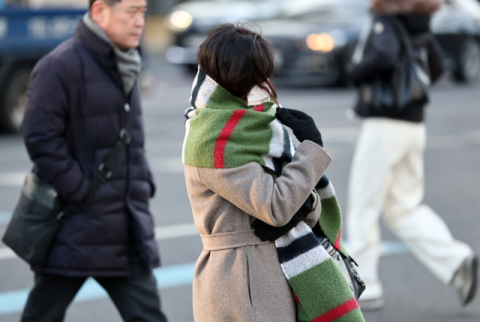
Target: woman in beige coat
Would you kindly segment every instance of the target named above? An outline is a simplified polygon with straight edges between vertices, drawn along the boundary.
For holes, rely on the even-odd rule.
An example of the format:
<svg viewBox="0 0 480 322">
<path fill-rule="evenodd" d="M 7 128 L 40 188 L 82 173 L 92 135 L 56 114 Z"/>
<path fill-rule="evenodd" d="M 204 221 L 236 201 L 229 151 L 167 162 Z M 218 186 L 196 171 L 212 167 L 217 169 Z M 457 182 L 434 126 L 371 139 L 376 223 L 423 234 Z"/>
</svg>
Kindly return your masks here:
<svg viewBox="0 0 480 322">
<path fill-rule="evenodd" d="M 214 29 L 199 50 L 200 71 L 193 85 L 191 101 L 192 107 L 186 113 L 187 118 L 183 160 L 187 187 L 196 226 L 201 236 L 204 248 L 196 264 L 193 285 L 193 308 L 195 322 L 255 321 L 260 322 L 296 322 L 296 309 L 294 296 L 281 269 L 274 242 L 260 240 L 251 228 L 252 223 L 257 219 L 271 226 L 287 229 L 302 220 L 312 227 L 318 222 L 321 210 L 318 195 L 314 188 L 332 159 L 322 147 L 321 136 L 312 119 L 305 114 L 299 120 L 287 112 L 283 113 L 276 112 L 276 93 L 268 79 L 274 72 L 273 54 L 267 42 L 258 35 L 240 26 L 225 24 Z M 291 128 L 301 143 L 295 152 L 293 145 L 282 125 L 275 119 L 275 115 Z M 291 161 L 278 171 L 285 156 Z"/>
</svg>

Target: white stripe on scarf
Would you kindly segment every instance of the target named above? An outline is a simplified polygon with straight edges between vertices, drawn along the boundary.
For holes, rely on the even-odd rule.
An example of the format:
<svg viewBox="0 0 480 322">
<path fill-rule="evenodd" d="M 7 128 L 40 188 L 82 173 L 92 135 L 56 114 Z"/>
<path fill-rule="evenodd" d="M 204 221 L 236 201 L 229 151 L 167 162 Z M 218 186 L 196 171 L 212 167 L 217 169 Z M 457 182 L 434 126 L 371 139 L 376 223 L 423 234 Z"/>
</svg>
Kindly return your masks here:
<svg viewBox="0 0 480 322">
<path fill-rule="evenodd" d="M 321 200 L 325 200 L 335 196 L 335 191 L 333 186 L 330 181 L 329 183 L 325 188 L 318 190 L 319 195 Z"/>
</svg>

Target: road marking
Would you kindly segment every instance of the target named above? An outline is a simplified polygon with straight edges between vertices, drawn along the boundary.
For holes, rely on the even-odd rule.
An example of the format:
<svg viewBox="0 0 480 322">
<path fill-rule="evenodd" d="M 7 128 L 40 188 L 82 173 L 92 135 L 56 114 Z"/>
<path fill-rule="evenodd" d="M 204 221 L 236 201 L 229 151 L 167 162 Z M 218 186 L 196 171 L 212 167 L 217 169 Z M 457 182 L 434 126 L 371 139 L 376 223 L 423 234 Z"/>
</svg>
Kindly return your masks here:
<svg viewBox="0 0 480 322">
<path fill-rule="evenodd" d="M 2 260 L 14 258 L 16 257 L 16 255 L 10 248 L 6 247 L 2 247 L 1 249 L 0 247 L 0 260 Z"/>
<path fill-rule="evenodd" d="M 25 177 L 25 176 L 28 171 L 23 172 L 23 171 L 19 172 L 12 172 L 0 173 L 0 185 L 4 186 L 17 187 L 21 187 L 23 184 Z"/>
<path fill-rule="evenodd" d="M 195 226 L 194 223 L 185 223 L 187 224 L 182 224 L 166 226 L 157 226 L 155 229 L 155 235 L 157 240 L 163 240 L 172 238 L 185 237 L 189 236 L 200 235 Z"/>
<path fill-rule="evenodd" d="M 0 224 L 8 223 L 10 220 L 12 213 L 8 212 L 0 212 Z"/>
<path fill-rule="evenodd" d="M 179 265 L 162 267 L 154 269 L 153 272 L 157 282 L 157 287 L 160 289 L 165 289 L 187 285 L 192 285 L 195 263 L 188 263 Z M 0 293 L 0 316 L 3 315 L 18 313 L 22 312 L 27 300 L 30 289 L 28 289 L 9 291 Z M 84 302 L 106 298 L 109 296 L 106 292 L 95 280 L 90 278 L 85 283 L 75 297 L 74 302 Z"/>
</svg>

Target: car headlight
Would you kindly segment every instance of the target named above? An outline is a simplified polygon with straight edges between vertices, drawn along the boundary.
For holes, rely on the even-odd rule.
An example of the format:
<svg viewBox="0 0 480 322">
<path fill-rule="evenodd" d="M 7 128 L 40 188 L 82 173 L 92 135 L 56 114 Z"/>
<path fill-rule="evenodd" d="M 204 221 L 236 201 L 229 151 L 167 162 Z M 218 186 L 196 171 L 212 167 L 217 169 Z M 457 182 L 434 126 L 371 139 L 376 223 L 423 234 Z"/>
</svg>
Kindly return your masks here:
<svg viewBox="0 0 480 322">
<path fill-rule="evenodd" d="M 181 31 L 186 29 L 192 24 L 193 18 L 191 14 L 187 12 L 182 10 L 179 10 L 174 12 L 169 16 L 168 20 L 168 24 L 170 28 L 176 31 Z"/>
<path fill-rule="evenodd" d="M 329 34 L 327 33 L 322 33 L 318 34 L 311 34 L 307 36 L 306 41 L 307 46 L 310 50 L 323 52 L 327 53 L 332 51 L 334 50 L 336 46 L 334 38 Z"/>
</svg>

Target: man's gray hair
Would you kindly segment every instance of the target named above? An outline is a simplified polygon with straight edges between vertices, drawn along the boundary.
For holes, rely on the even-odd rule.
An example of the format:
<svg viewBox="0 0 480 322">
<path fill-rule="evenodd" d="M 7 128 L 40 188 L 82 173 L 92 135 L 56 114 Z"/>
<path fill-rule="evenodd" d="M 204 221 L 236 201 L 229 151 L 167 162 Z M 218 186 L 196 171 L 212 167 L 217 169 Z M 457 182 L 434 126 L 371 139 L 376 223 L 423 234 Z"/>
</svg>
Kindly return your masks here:
<svg viewBox="0 0 480 322">
<path fill-rule="evenodd" d="M 88 0 L 90 1 L 89 8 L 91 9 L 94 2 L 97 1 L 102 1 L 106 3 L 107 5 L 111 6 L 117 3 L 123 1 L 121 0 Z"/>
</svg>

